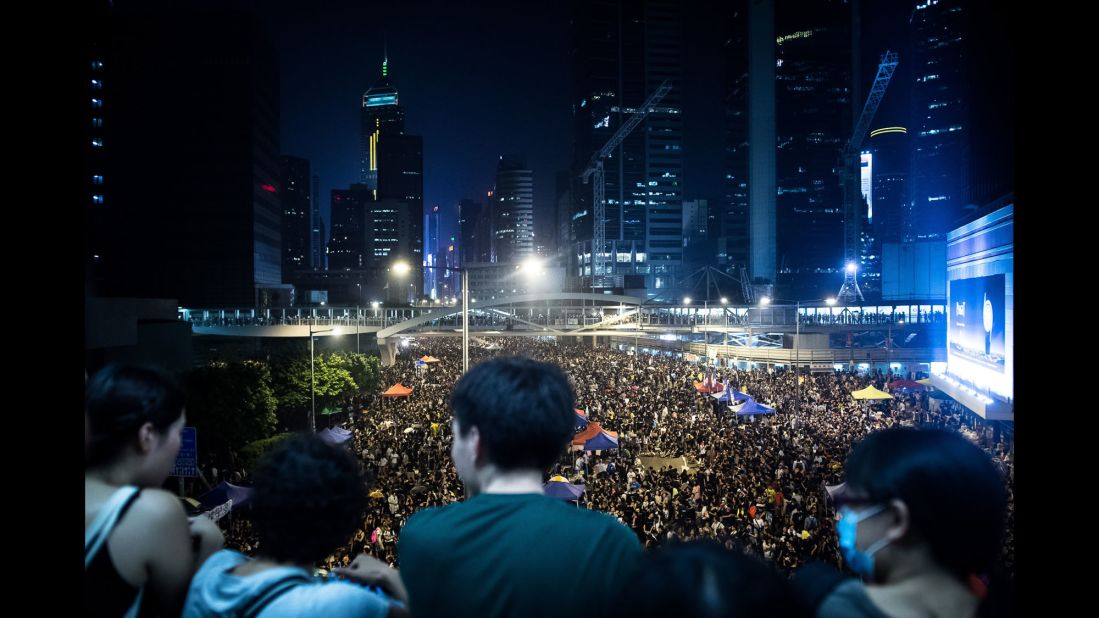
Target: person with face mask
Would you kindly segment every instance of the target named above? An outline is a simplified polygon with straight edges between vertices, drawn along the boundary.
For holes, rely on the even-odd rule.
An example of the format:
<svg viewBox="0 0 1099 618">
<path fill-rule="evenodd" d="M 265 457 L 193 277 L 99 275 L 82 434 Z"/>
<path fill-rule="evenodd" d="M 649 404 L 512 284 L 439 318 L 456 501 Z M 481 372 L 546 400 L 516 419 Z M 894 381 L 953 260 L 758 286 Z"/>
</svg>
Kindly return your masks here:
<svg viewBox="0 0 1099 618">
<path fill-rule="evenodd" d="M 987 615 L 988 603 L 981 604 L 985 590 L 974 582 L 990 573 L 1001 548 L 1007 502 L 1004 482 L 987 455 L 954 431 L 894 428 L 871 434 L 853 448 L 845 466 L 846 482 L 830 492 L 837 511 L 836 531 L 839 549 L 845 563 L 862 581 L 834 576 L 826 586 L 821 565 L 808 565 L 799 572 L 795 581 L 807 602 L 815 607 L 818 618 L 912 616 L 943 617 Z"/>
</svg>

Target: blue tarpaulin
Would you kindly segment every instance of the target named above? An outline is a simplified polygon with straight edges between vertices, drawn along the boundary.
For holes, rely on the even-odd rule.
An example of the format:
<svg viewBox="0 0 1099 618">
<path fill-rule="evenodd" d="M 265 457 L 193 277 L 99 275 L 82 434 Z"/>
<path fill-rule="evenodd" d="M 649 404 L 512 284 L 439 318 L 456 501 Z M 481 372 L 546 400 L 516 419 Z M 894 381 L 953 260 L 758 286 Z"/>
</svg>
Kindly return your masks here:
<svg viewBox="0 0 1099 618">
<path fill-rule="evenodd" d="M 318 432 L 317 434 L 320 439 L 326 443 L 334 445 L 344 444 L 351 439 L 351 432 L 341 427 L 331 427 Z"/>
<path fill-rule="evenodd" d="M 751 398 L 749 396 L 737 390 L 727 386 L 725 391 L 719 394 L 712 395 L 720 402 L 746 401 Z"/>
<path fill-rule="evenodd" d="M 759 403 L 753 399 L 748 399 L 740 408 L 736 410 L 736 415 L 739 416 L 765 414 L 773 414 L 775 409 Z"/>
</svg>

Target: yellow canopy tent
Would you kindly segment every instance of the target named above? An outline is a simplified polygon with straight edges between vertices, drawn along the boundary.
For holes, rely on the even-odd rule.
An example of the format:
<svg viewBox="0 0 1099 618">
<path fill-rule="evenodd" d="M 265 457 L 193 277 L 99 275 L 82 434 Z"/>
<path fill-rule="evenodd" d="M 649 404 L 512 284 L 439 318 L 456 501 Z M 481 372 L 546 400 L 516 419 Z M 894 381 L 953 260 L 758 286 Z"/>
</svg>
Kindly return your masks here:
<svg viewBox="0 0 1099 618">
<path fill-rule="evenodd" d="M 891 399 L 894 397 L 888 393 L 887 393 L 877 389 L 872 386 L 868 386 L 867 388 L 852 392 L 852 396 L 857 400 L 878 400 Z"/>
</svg>

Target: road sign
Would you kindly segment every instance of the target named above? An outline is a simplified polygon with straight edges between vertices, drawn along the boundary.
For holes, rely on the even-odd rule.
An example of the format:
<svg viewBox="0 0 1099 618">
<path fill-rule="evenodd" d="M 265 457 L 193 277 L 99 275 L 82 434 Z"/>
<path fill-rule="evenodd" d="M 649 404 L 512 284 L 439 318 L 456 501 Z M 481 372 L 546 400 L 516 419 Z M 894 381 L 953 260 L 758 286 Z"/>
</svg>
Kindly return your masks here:
<svg viewBox="0 0 1099 618">
<path fill-rule="evenodd" d="M 171 476 L 186 477 L 199 477 L 197 466 L 197 429 L 194 427 L 186 427 L 182 430 L 181 437 L 181 444 Z"/>
</svg>

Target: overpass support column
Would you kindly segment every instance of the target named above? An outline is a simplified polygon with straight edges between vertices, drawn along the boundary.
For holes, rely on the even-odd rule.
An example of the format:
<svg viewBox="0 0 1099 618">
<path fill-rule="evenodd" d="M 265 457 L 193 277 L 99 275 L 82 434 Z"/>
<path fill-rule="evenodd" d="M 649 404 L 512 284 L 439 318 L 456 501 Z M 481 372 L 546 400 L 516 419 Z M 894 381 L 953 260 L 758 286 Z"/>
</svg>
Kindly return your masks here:
<svg viewBox="0 0 1099 618">
<path fill-rule="evenodd" d="M 398 342 L 385 339 L 378 339 L 379 356 L 383 366 L 390 367 L 394 365 L 396 359 Z"/>
</svg>

